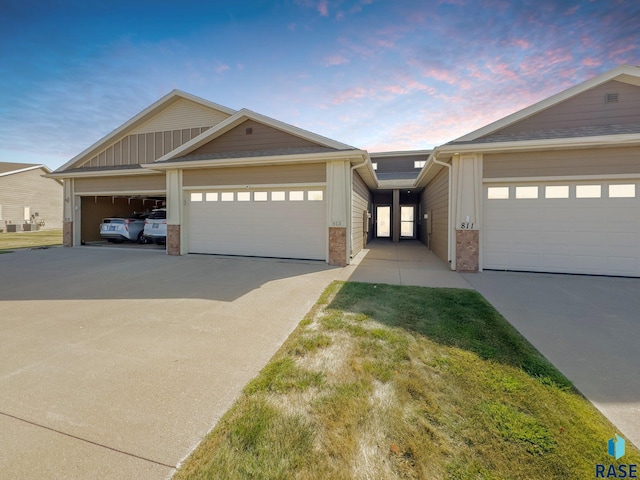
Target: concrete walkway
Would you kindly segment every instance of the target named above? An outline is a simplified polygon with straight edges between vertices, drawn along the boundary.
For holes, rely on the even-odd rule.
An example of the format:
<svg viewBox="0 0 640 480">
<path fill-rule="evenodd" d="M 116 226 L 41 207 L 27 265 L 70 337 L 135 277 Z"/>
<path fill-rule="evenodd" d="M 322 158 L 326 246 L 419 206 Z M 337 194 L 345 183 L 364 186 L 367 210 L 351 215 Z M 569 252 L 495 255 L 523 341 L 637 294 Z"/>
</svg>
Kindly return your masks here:
<svg viewBox="0 0 640 480">
<path fill-rule="evenodd" d="M 340 278 L 349 281 L 372 283 L 384 283 L 398 285 L 409 285 L 431 287 L 472 288 L 460 274 L 451 270 L 447 264 L 430 251 L 420 242 L 416 240 L 406 240 L 399 243 L 393 243 L 387 240 L 374 240 L 368 244 L 366 248 L 358 254 L 351 265 L 345 268 Z"/>
<path fill-rule="evenodd" d="M 464 275 L 467 281 L 488 300 L 544 355 L 635 445 L 640 446 L 640 279 L 529 273 L 486 272 Z"/>
</svg>

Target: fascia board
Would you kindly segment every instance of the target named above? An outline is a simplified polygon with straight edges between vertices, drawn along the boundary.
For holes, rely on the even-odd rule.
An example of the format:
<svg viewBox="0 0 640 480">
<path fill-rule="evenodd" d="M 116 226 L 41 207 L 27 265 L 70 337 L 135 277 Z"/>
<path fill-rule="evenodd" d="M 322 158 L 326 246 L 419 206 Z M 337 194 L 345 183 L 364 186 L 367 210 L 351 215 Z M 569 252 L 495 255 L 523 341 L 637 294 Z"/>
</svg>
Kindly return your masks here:
<svg viewBox="0 0 640 480">
<path fill-rule="evenodd" d="M 431 149 L 427 150 L 418 150 L 400 151 L 378 152 L 373 152 L 369 154 L 371 158 L 378 159 L 378 158 L 395 157 L 411 156 L 424 155 L 429 155 L 434 151 Z"/>
<path fill-rule="evenodd" d="M 37 169 L 44 169 L 47 173 L 51 173 L 51 170 L 49 169 L 44 165 L 35 165 L 33 166 L 2 173 L 1 172 L 0 177 L 2 177 L 17 174 Z"/>
<path fill-rule="evenodd" d="M 59 172 L 67 168 L 92 152 L 107 144 L 127 131 L 146 122 L 145 118 L 161 108 L 160 107 L 173 103 L 176 99 L 183 98 L 194 102 L 203 106 L 224 112 L 233 115 L 235 110 L 217 104 L 176 89 L 171 91 L 160 99 L 149 106 L 120 126 L 71 159 L 71 160 L 55 171 Z"/>
<path fill-rule="evenodd" d="M 138 169 L 134 170 L 103 170 L 99 171 L 75 172 L 54 172 L 43 176 L 50 178 L 59 179 L 74 178 L 82 178 L 103 177 L 126 176 L 151 175 L 156 174 L 160 176 L 161 172 L 145 169 Z"/>
<path fill-rule="evenodd" d="M 531 116 L 606 82 L 617 78 L 630 84 L 629 77 L 640 80 L 640 68 L 623 65 L 588 80 L 532 105 L 454 140 L 454 142 L 461 141 L 471 141 L 499 130 Z"/>
</svg>

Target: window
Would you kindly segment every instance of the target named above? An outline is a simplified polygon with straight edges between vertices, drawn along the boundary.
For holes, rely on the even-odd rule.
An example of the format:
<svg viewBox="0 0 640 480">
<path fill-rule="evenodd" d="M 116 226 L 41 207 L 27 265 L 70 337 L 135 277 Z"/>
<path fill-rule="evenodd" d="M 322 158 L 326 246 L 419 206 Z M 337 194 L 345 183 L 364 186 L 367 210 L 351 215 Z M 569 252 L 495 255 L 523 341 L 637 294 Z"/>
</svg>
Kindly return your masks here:
<svg viewBox="0 0 640 480">
<path fill-rule="evenodd" d="M 422 168 L 426 165 L 426 161 L 414 161 L 414 168 Z"/>
<path fill-rule="evenodd" d="M 201 202 L 203 199 L 203 194 L 201 193 L 191 193 L 190 198 L 192 203 L 193 202 Z"/>
<path fill-rule="evenodd" d="M 216 192 L 207 192 L 205 196 L 206 201 L 209 202 L 214 201 L 218 201 L 218 193 Z"/>
<path fill-rule="evenodd" d="M 322 201 L 323 199 L 323 191 L 319 190 L 321 191 L 309 191 L 308 194 L 308 200 L 311 201 Z"/>
<path fill-rule="evenodd" d="M 2 219 L 2 205 L 0 205 L 0 219 Z"/>
<path fill-rule="evenodd" d="M 374 171 L 376 171 L 378 166 L 379 165 L 375 162 L 372 162 L 372 166 Z"/>
<path fill-rule="evenodd" d="M 550 199 L 558 199 L 569 198 L 569 185 L 562 185 L 560 186 L 545 186 L 545 198 Z"/>
<path fill-rule="evenodd" d="M 635 198 L 635 190 L 636 184 L 618 184 L 616 185 L 609 185 L 609 198 Z"/>
<path fill-rule="evenodd" d="M 23 218 L 24 216 L 24 221 L 29 221 L 30 219 L 30 208 L 29 206 L 25 206 L 24 209 L 24 213 Z"/>
<path fill-rule="evenodd" d="M 259 202 L 267 201 L 268 199 L 268 197 L 267 192 L 254 192 L 254 201 Z"/>
<path fill-rule="evenodd" d="M 290 191 L 289 194 L 289 200 L 292 201 L 303 201 L 304 199 L 304 192 L 302 191 Z"/>
<path fill-rule="evenodd" d="M 224 202 L 230 202 L 234 201 L 234 192 L 222 192 L 221 195 L 221 201 Z"/>
<path fill-rule="evenodd" d="M 576 198 L 601 198 L 601 185 L 576 185 Z"/>
<path fill-rule="evenodd" d="M 488 191 L 487 198 L 490 199 L 509 199 L 509 187 L 488 187 Z"/>
<path fill-rule="evenodd" d="M 516 189 L 516 199 L 538 199 L 538 186 L 517 186 Z"/>
<path fill-rule="evenodd" d="M 247 191 L 242 191 L 244 192 L 238 192 L 237 195 L 237 201 L 242 202 L 246 202 L 251 200 L 251 193 Z"/>
<path fill-rule="evenodd" d="M 271 200 L 274 201 L 284 201 L 285 199 L 285 192 L 283 191 L 275 191 L 271 192 Z"/>
</svg>

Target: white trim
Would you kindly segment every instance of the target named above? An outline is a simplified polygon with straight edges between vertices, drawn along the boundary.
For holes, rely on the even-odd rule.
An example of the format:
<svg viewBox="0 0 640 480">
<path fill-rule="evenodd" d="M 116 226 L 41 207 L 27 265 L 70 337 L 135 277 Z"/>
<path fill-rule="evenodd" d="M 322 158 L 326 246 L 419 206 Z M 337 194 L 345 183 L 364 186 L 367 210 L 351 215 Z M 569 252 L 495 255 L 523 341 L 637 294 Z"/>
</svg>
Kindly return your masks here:
<svg viewBox="0 0 640 480">
<path fill-rule="evenodd" d="M 86 172 L 61 172 L 44 175 L 48 178 L 60 179 L 69 178 L 103 177 L 114 176 L 124 176 L 147 175 L 162 175 L 162 172 L 145 169 L 123 169 L 121 170 L 108 170 L 94 171 L 90 170 Z"/>
<path fill-rule="evenodd" d="M 85 192 L 75 192 L 75 195 L 80 196 L 130 196 L 153 195 L 166 195 L 166 190 L 137 190 L 133 191 L 120 191 L 116 192 L 112 191 Z"/>
<path fill-rule="evenodd" d="M 197 186 L 183 186 L 183 190 L 187 191 L 206 190 L 213 190 L 217 191 L 228 190 L 240 190 L 238 191 L 247 190 L 265 189 L 284 188 L 309 188 L 326 187 L 326 182 L 312 182 L 310 183 L 297 183 L 275 184 L 265 184 L 223 185 L 213 186 L 209 185 Z"/>
<path fill-rule="evenodd" d="M 373 158 L 398 157 L 425 155 L 429 155 L 433 152 L 433 148 L 429 150 L 417 150 L 401 151 L 397 151 L 379 152 L 369 153 L 370 157 Z"/>
<path fill-rule="evenodd" d="M 551 176 L 523 177 L 488 178 L 483 179 L 483 183 L 532 183 L 547 182 L 570 181 L 588 181 L 611 180 L 615 180 L 640 179 L 640 172 L 633 174 L 610 174 L 588 175 Z"/>
<path fill-rule="evenodd" d="M 47 166 L 40 164 L 42 165 L 35 165 L 28 167 L 22 168 L 17 170 L 13 170 L 8 172 L 0 173 L 0 177 L 2 177 L 25 172 L 37 169 L 44 169 L 49 175 L 52 171 L 46 167 Z"/>
<path fill-rule="evenodd" d="M 454 140 L 454 142 L 461 141 L 470 141 L 489 134 L 513 124 L 567 100 L 577 95 L 604 83 L 616 79 L 620 81 L 637 85 L 640 78 L 640 68 L 626 65 L 622 65 L 552 96 L 476 130 Z"/>
</svg>

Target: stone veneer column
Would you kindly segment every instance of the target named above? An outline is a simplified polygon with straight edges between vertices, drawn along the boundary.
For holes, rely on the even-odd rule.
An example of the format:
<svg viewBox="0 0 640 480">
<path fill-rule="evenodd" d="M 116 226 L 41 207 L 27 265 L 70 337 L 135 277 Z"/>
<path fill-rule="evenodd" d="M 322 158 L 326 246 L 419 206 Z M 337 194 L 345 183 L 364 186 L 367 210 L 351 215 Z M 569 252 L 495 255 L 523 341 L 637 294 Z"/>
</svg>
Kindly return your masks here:
<svg viewBox="0 0 640 480">
<path fill-rule="evenodd" d="M 342 227 L 329 227 L 329 265 L 336 266 L 345 266 L 348 264 L 347 259 L 347 229 Z"/>
<path fill-rule="evenodd" d="M 168 255 L 180 255 L 180 225 L 167 225 L 167 232 L 166 247 Z"/>
<path fill-rule="evenodd" d="M 479 266 L 479 230 L 456 230 L 456 271 L 461 272 L 478 272 Z"/>
<path fill-rule="evenodd" d="M 73 245 L 73 222 L 71 221 L 64 221 L 63 224 L 63 246 L 66 247 L 72 247 Z"/>
</svg>

